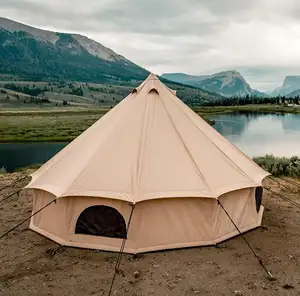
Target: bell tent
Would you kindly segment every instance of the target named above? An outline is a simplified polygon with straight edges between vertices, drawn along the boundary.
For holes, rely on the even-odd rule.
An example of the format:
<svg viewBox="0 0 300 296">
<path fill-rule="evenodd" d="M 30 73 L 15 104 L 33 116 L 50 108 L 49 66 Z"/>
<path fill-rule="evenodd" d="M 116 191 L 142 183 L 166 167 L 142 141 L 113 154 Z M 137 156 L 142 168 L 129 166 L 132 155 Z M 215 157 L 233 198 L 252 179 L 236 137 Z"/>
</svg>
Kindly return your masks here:
<svg viewBox="0 0 300 296">
<path fill-rule="evenodd" d="M 31 218 L 30 228 L 62 245 L 112 251 L 119 251 L 122 243 L 126 240 L 124 253 L 138 253 L 159 250 L 215 244 L 234 236 L 239 233 L 227 215 L 224 208 L 242 233 L 260 226 L 263 213 L 261 202 L 262 181 L 268 174 L 222 136 L 204 120 L 195 113 L 177 97 L 175 92 L 166 87 L 155 75 L 151 74 L 144 82 L 115 107 L 31 175 L 32 181 L 25 187 L 33 190 L 33 211 L 43 210 Z"/>
</svg>

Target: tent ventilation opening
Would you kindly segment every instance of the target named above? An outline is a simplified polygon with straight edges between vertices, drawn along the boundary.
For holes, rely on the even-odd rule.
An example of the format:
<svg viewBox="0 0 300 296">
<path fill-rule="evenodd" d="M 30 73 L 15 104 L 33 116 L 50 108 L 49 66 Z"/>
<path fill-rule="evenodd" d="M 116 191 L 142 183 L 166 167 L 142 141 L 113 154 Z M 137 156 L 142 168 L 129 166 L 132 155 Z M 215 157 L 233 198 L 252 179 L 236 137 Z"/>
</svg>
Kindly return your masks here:
<svg viewBox="0 0 300 296">
<path fill-rule="evenodd" d="M 152 93 L 159 94 L 156 88 L 151 88 L 153 89 L 150 89 L 148 93 L 151 94 Z"/>
<path fill-rule="evenodd" d="M 122 215 L 115 209 L 111 207 L 101 205 L 99 206 L 92 206 L 85 209 L 80 215 L 77 221 L 75 230 L 75 234 L 81 234 L 97 236 L 101 236 L 113 238 L 120 238 L 122 239 L 127 238 L 126 224 L 124 219 Z"/>
</svg>

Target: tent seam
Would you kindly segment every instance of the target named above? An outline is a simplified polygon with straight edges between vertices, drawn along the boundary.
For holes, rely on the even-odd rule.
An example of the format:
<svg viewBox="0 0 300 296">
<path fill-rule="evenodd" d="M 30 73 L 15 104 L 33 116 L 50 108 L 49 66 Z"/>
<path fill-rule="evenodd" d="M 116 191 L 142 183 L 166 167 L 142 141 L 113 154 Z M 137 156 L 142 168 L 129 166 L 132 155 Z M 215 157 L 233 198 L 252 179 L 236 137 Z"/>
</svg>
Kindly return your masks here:
<svg viewBox="0 0 300 296">
<path fill-rule="evenodd" d="M 255 181 L 239 166 L 221 149 L 210 139 L 202 129 L 200 129 L 198 125 L 186 114 L 185 110 L 183 110 L 184 115 L 190 120 L 205 137 L 210 143 L 211 143 L 225 156 L 229 165 L 231 164 L 239 170 L 248 180 L 253 181 Z M 173 98 L 171 98 L 175 105 L 176 105 L 178 109 L 179 107 L 178 105 Z M 198 115 L 204 122 L 204 123 L 208 125 L 209 124 Z M 241 152 L 241 151 L 234 146 L 237 150 Z M 228 162 L 229 159 L 230 162 Z M 229 143 L 232 145 L 230 142 Z M 210 125 L 209 127 L 211 127 Z M 251 161 L 253 161 L 252 159 Z"/>
<path fill-rule="evenodd" d="M 140 182 L 141 176 L 142 163 L 141 162 L 142 156 L 144 155 L 145 143 L 146 135 L 146 131 L 148 115 L 148 110 L 149 106 L 148 104 L 148 100 L 146 100 L 146 105 L 144 113 L 144 118 L 143 125 L 141 133 L 141 139 L 140 143 L 138 160 L 137 164 L 136 181 L 136 182 L 133 196 L 135 200 L 138 197 L 136 196 L 139 191 Z M 136 200 L 133 201 L 136 202 Z"/>
<path fill-rule="evenodd" d="M 190 158 L 196 169 L 197 173 L 202 181 L 204 182 L 206 186 L 209 190 L 211 193 L 211 189 L 205 179 L 200 169 L 197 164 L 188 148 L 185 144 L 171 116 L 166 107 L 165 103 L 163 99 L 161 99 L 163 103 L 164 108 L 171 122 L 173 127 L 176 132 L 176 133 L 185 149 L 187 151 Z"/>
</svg>

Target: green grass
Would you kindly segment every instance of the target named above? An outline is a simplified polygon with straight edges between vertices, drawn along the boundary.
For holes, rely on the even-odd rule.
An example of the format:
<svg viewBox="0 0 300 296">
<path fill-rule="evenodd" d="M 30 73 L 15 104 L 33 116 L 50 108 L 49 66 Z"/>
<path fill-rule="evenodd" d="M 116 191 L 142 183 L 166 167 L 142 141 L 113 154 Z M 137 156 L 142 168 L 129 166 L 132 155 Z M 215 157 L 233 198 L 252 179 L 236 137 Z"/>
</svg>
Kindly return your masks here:
<svg viewBox="0 0 300 296">
<path fill-rule="evenodd" d="M 105 113 L 93 114 L 74 114 L 70 115 L 60 114 L 55 114 L 51 114 L 43 115 L 39 114 L 21 115 L 16 115 L 0 116 L 0 136 L 1 142 L 50 142 L 71 141 L 99 119 Z"/>
<path fill-rule="evenodd" d="M 228 106 L 206 107 L 195 107 L 192 109 L 200 115 L 212 115 L 229 113 L 236 112 L 251 112 L 272 113 L 283 113 L 300 114 L 300 108 L 291 107 L 287 107 L 279 104 L 277 108 L 275 104 L 266 105 L 262 105 L 250 104 L 252 105 L 236 106 Z"/>
<path fill-rule="evenodd" d="M 86 109 L 84 110 L 76 109 L 72 111 L 68 110 L 53 111 L 44 111 L 0 112 L 0 142 L 67 142 L 71 141 L 79 135 L 95 122 L 101 118 L 109 109 Z M 207 119 L 204 119 L 211 124 L 214 123 Z"/>
<path fill-rule="evenodd" d="M 8 110 L 0 111 L 0 142 L 63 142 L 71 141 L 104 115 L 111 107 L 94 108 L 66 107 L 68 108 L 56 108 L 29 110 Z M 234 112 L 251 112 L 274 113 L 289 113 L 300 114 L 300 108 L 283 107 L 277 108 L 271 105 L 249 105 L 245 106 L 219 107 L 212 107 L 194 108 L 195 112 L 202 116 L 213 115 Z M 214 123 L 208 119 L 204 119 L 211 124 Z"/>
</svg>

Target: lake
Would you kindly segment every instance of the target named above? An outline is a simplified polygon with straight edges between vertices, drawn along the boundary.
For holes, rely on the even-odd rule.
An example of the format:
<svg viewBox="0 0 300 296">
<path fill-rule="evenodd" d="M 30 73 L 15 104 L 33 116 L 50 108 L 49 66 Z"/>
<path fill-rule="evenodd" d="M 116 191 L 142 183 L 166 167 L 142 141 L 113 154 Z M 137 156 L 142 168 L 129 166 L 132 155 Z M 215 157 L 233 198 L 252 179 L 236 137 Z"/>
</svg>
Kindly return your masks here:
<svg viewBox="0 0 300 296">
<path fill-rule="evenodd" d="M 300 156 L 300 116 L 292 114 L 280 114 L 234 113 L 210 116 L 208 118 L 215 121 L 214 127 L 232 143 L 245 153 L 251 157 L 256 156 L 262 156 L 268 154 L 272 154 L 276 156 L 291 156 L 295 155 Z M 3 166 L 7 171 L 11 172 L 20 167 L 23 167 L 38 163 L 41 164 L 45 162 L 68 144 L 66 143 L 4 143 L 0 145 L 0 168 Z"/>
<path fill-rule="evenodd" d="M 0 170 L 3 166 L 7 172 L 12 172 L 16 169 L 22 167 L 26 167 L 33 164 L 40 164 L 44 163 L 48 160 L 54 155 L 67 145 L 67 143 L 0 143 Z"/>
</svg>

